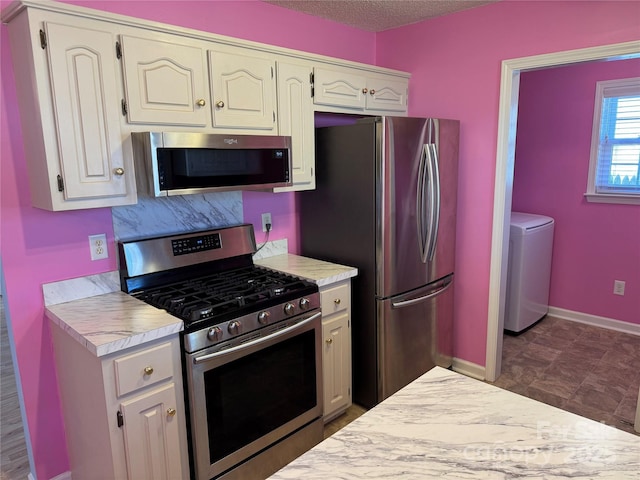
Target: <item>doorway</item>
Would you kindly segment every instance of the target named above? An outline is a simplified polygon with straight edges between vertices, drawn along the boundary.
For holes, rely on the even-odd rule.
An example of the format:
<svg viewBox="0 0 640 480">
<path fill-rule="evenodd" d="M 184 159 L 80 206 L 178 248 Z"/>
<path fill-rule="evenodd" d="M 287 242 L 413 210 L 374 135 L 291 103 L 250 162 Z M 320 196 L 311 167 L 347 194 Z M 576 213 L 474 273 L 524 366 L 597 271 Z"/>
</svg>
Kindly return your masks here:
<svg viewBox="0 0 640 480">
<path fill-rule="evenodd" d="M 623 59 L 640 57 L 640 42 L 636 41 L 535 56 L 502 61 L 498 130 L 491 254 L 485 378 L 491 382 L 495 381 L 501 372 L 502 344 L 505 309 L 507 268 L 509 234 L 515 157 L 515 145 L 520 73 L 525 71 L 590 61 Z"/>
</svg>

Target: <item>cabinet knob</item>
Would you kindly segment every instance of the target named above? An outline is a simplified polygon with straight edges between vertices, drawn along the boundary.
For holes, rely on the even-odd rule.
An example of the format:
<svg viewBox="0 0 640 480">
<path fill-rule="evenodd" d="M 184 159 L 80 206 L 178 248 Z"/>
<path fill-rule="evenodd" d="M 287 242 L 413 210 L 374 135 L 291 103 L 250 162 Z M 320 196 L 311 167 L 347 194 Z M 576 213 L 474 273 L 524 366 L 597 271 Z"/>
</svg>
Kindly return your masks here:
<svg viewBox="0 0 640 480">
<path fill-rule="evenodd" d="M 333 340 L 332 338 L 328 338 L 324 341 L 328 344 L 332 344 Z"/>
<path fill-rule="evenodd" d="M 119 176 L 122 176 L 124 173 L 124 169 L 120 167 L 114 169 L 114 173 Z"/>
<path fill-rule="evenodd" d="M 372 97 L 375 93 L 375 89 L 371 89 L 369 92 L 371 96 L 372 94 Z"/>
<path fill-rule="evenodd" d="M 167 415 L 171 417 L 175 416 L 176 412 L 176 409 L 174 408 L 168 408 L 167 411 Z"/>
<path fill-rule="evenodd" d="M 336 298 L 335 300 L 334 298 L 334 302 L 336 305 L 340 305 L 341 301 L 341 299 L 340 298 Z"/>
<path fill-rule="evenodd" d="M 196 105 L 200 107 L 204 107 L 206 105 L 206 101 L 203 99 L 198 99 L 196 103 Z"/>
<path fill-rule="evenodd" d="M 225 106 L 224 102 L 220 100 L 216 103 L 216 107 L 221 108 L 223 108 Z"/>
<path fill-rule="evenodd" d="M 366 87 L 362 89 L 362 93 L 366 94 L 368 91 L 368 90 Z"/>
<path fill-rule="evenodd" d="M 154 371 L 153 367 L 149 366 L 148 366 L 144 368 L 144 371 L 145 375 L 151 375 Z"/>
</svg>

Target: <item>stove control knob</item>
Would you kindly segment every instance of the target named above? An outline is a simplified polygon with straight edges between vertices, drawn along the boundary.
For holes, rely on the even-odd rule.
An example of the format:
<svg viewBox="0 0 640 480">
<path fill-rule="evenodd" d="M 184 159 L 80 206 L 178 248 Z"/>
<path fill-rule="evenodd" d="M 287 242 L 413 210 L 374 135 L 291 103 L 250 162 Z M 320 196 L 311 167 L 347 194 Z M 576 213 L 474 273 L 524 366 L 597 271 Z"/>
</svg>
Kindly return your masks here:
<svg viewBox="0 0 640 480">
<path fill-rule="evenodd" d="M 268 321 L 270 314 L 268 311 L 263 311 L 258 314 L 258 322 L 262 325 L 266 325 Z"/>
<path fill-rule="evenodd" d="M 222 330 L 218 327 L 216 326 L 209 329 L 207 335 L 208 339 L 212 341 L 217 341 L 221 339 L 223 335 L 223 334 Z"/>
<path fill-rule="evenodd" d="M 301 310 L 308 310 L 310 307 L 310 303 L 309 299 L 305 298 L 302 298 L 299 303 Z"/>
<path fill-rule="evenodd" d="M 237 321 L 231 321 L 228 325 L 228 332 L 233 335 L 239 334 L 241 330 L 241 324 L 240 322 L 236 320 Z"/>
<path fill-rule="evenodd" d="M 284 307 L 284 311 L 286 315 L 293 315 L 295 311 L 295 309 L 294 305 L 290 303 L 286 303 Z"/>
</svg>

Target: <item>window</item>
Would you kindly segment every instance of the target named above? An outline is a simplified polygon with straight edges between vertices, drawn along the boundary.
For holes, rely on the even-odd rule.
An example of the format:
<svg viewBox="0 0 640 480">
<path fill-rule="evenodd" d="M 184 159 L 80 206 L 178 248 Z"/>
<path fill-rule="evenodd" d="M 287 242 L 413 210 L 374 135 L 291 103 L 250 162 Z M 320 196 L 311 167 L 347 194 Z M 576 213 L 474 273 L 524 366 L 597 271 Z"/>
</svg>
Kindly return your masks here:
<svg viewBox="0 0 640 480">
<path fill-rule="evenodd" d="M 590 201 L 595 202 L 640 204 L 640 78 L 597 82 L 589 175 L 586 197 Z"/>
</svg>

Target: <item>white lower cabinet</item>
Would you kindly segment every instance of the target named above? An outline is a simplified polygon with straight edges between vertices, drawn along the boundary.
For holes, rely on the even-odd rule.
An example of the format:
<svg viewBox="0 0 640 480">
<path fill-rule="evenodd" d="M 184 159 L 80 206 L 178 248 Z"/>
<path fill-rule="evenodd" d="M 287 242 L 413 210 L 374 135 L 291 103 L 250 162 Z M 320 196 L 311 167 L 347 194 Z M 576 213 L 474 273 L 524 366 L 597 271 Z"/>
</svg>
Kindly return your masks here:
<svg viewBox="0 0 640 480">
<path fill-rule="evenodd" d="M 175 384 L 170 383 L 160 388 L 148 392 L 121 403 L 127 465 L 127 470 L 130 479 L 179 479 L 182 475 L 179 455 L 180 449 L 180 438 L 179 423 L 176 406 L 177 402 Z"/>
<path fill-rule="evenodd" d="M 179 341 L 178 335 L 161 339 L 102 357 L 97 357 L 57 325 L 52 324 L 55 355 L 72 476 L 74 480 L 92 479 L 165 480 L 189 478 L 188 455 Z"/>
<path fill-rule="evenodd" d="M 323 409 L 323 415 L 325 423 L 340 415 L 352 404 L 351 387 L 352 382 L 351 373 L 351 327 L 350 320 L 351 282 L 349 280 L 320 288 L 321 304 L 323 316 L 322 324 L 323 338 L 323 386 L 324 390 Z"/>
</svg>

